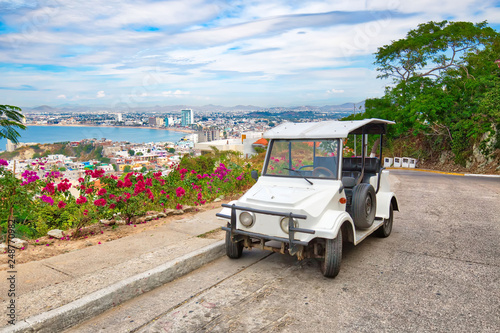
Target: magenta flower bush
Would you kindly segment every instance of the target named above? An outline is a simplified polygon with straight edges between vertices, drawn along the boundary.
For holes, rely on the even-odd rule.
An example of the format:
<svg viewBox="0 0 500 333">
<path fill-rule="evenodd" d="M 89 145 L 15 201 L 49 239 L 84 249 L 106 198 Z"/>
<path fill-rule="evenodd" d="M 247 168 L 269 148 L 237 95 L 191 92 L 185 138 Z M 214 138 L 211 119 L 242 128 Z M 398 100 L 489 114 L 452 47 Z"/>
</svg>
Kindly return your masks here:
<svg viewBox="0 0 500 333">
<path fill-rule="evenodd" d="M 9 193 L 17 200 L 31 201 L 32 210 L 22 222 L 37 230 L 39 236 L 52 228 L 75 228 L 80 229 L 101 219 L 108 219 L 118 216 L 132 224 L 134 217 L 143 215 L 148 211 L 163 211 L 169 209 L 181 210 L 188 206 L 198 206 L 212 201 L 217 197 L 231 195 L 240 192 L 253 184 L 250 175 L 250 163 L 245 164 L 240 160 L 234 161 L 232 155 L 221 155 L 215 164 L 215 158 L 202 156 L 197 158 L 186 157 L 165 177 L 161 172 L 144 174 L 132 172 L 120 176 L 108 175 L 102 170 L 88 170 L 83 177 L 79 178 L 75 187 L 80 194 L 75 197 L 69 193 L 72 185 L 59 171 L 46 172 L 42 180 L 35 171 L 28 170 L 21 175 L 21 179 L 14 178 L 11 172 L 5 169 L 6 162 L 0 162 L 0 173 L 4 175 L 0 180 L 0 198 Z M 8 188 L 2 184 L 7 177 L 11 183 Z M 0 223 L 7 220 L 7 216 L 2 214 Z M 36 167 L 42 167 L 39 163 Z"/>
</svg>

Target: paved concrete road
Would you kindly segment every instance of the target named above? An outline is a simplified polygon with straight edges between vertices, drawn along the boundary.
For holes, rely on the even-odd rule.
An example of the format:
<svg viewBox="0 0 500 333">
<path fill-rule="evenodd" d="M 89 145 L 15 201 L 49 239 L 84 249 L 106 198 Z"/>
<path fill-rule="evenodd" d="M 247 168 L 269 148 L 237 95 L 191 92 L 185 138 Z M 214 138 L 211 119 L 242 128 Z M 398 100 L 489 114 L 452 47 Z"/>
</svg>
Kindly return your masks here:
<svg viewBox="0 0 500 333">
<path fill-rule="evenodd" d="M 340 274 L 334 279 L 322 278 L 316 260 L 299 261 L 289 256 L 254 250 L 245 252 L 243 259 L 231 260 L 224 257 L 184 277 L 124 304 L 69 331 L 72 332 L 194 332 L 203 331 L 226 332 L 434 332 L 497 332 L 500 325 L 500 203 L 500 179 L 460 177 L 398 170 L 391 171 L 393 187 L 397 194 L 401 212 L 396 213 L 393 234 L 387 239 L 370 237 L 357 247 L 346 245 Z"/>
</svg>

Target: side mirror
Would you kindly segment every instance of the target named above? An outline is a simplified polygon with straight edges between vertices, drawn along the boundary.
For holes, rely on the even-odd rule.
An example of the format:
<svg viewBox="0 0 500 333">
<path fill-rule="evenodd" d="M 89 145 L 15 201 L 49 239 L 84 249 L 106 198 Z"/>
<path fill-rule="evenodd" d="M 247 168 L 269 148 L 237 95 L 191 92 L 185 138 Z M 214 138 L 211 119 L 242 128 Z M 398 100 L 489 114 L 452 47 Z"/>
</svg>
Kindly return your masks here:
<svg viewBox="0 0 500 333">
<path fill-rule="evenodd" d="M 257 170 L 252 170 L 251 172 L 251 176 L 256 182 L 258 179 L 258 174 Z"/>
</svg>

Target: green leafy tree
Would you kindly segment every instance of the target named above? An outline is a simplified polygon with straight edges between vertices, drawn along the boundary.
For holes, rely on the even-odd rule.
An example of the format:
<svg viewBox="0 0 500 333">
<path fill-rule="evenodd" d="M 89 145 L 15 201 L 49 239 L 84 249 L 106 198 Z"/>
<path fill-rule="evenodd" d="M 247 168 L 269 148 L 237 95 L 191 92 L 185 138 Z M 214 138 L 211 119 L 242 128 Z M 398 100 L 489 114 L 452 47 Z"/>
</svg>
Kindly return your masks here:
<svg viewBox="0 0 500 333">
<path fill-rule="evenodd" d="M 456 162 L 464 165 L 472 153 L 473 144 L 482 140 L 485 133 L 493 131 L 498 120 L 486 107 L 480 108 L 482 99 L 486 97 L 488 93 L 500 83 L 500 71 L 495 61 L 500 53 L 500 34 L 483 22 L 479 23 L 442 21 L 420 24 L 416 29 L 409 31 L 406 37 L 379 48 L 375 56 L 380 78 L 393 78 L 392 85 L 388 86 L 384 97 L 367 100 L 365 113 L 354 118 L 378 117 L 396 121 L 397 125 L 389 129 L 389 137 L 396 138 L 417 136 L 421 145 L 421 153 L 426 157 L 434 151 L 451 150 L 454 154 Z"/>
<path fill-rule="evenodd" d="M 18 143 L 20 135 L 17 129 L 25 130 L 26 126 L 22 123 L 24 117 L 21 112 L 21 108 L 15 106 L 5 105 L 0 105 L 0 138 L 4 138 L 8 139 L 14 143 Z"/>
</svg>

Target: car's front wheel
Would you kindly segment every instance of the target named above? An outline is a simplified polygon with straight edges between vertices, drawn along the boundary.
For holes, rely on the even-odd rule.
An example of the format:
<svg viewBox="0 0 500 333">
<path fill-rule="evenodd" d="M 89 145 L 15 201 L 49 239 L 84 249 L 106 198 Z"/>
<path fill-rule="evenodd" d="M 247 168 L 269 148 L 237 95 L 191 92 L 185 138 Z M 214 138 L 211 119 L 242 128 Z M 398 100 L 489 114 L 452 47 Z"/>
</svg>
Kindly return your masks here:
<svg viewBox="0 0 500 333">
<path fill-rule="evenodd" d="M 329 278 L 333 278 L 337 276 L 339 272 L 342 258 L 342 232 L 340 229 L 335 239 L 326 239 L 325 242 L 324 260 L 321 263 L 321 271 L 324 276 Z"/>
<path fill-rule="evenodd" d="M 389 218 L 384 220 L 383 224 L 382 224 L 376 232 L 376 235 L 379 237 L 384 238 L 388 237 L 391 233 L 393 225 L 393 208 L 391 203 L 390 207 Z"/>
<path fill-rule="evenodd" d="M 225 243 L 226 253 L 227 256 L 232 259 L 237 259 L 241 257 L 242 255 L 243 247 L 243 243 L 242 241 L 238 242 L 232 242 L 230 232 L 226 231 Z M 229 227 L 229 223 L 227 226 Z"/>
</svg>

